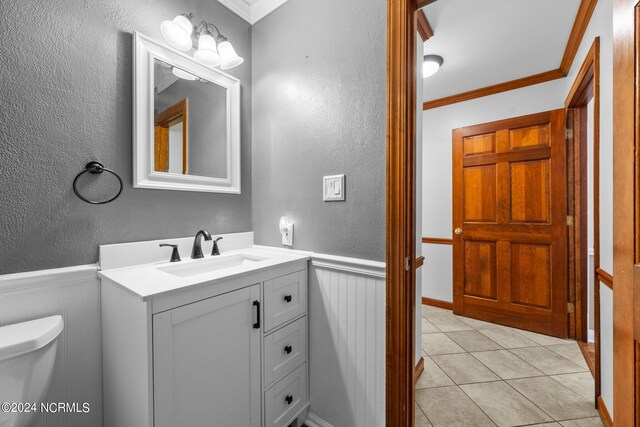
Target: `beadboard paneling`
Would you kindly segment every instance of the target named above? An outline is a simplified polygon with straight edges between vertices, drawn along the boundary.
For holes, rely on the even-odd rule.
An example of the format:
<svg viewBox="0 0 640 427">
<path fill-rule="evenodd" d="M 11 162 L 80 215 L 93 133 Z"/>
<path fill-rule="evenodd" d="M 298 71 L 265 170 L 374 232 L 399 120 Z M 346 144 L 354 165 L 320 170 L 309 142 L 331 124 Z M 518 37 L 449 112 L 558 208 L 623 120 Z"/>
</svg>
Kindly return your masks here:
<svg viewBox="0 0 640 427">
<path fill-rule="evenodd" d="M 311 412 L 329 424 L 335 426 L 371 427 L 385 425 L 385 280 L 384 263 L 340 257 L 312 254 L 309 287 L 309 334 L 310 392 Z"/>
<path fill-rule="evenodd" d="M 0 326 L 31 320 L 57 314 L 63 315 L 64 321 L 64 328 L 59 338 L 53 377 L 46 402 L 90 403 L 90 412 L 86 414 L 40 414 L 32 427 L 98 427 L 102 425 L 101 344 L 100 323 L 99 284 L 97 277 L 97 266 L 91 265 L 0 276 Z"/>
</svg>

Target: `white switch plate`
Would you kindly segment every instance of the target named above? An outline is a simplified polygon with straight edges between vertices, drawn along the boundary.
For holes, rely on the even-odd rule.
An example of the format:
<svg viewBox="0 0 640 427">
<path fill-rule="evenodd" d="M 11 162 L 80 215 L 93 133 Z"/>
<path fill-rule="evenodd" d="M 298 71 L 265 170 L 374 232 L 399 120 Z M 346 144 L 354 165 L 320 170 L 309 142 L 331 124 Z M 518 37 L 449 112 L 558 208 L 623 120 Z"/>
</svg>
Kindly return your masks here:
<svg viewBox="0 0 640 427">
<path fill-rule="evenodd" d="M 323 201 L 345 201 L 345 177 L 344 173 L 339 175 L 325 176 L 323 178 Z"/>
</svg>

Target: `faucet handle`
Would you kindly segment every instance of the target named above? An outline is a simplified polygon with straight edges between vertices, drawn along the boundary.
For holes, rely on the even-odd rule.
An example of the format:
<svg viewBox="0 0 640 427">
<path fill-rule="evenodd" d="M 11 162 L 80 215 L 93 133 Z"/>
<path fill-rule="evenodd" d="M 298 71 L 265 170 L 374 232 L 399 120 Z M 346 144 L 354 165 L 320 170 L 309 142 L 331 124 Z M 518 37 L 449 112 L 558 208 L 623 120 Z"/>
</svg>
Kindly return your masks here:
<svg viewBox="0 0 640 427">
<path fill-rule="evenodd" d="M 212 254 L 213 256 L 220 255 L 220 253 L 219 248 L 217 243 L 218 241 L 223 239 L 223 237 L 219 237 L 215 239 L 214 240 L 212 251 Z"/>
<path fill-rule="evenodd" d="M 158 245 L 161 247 L 171 247 L 173 248 L 171 257 L 170 262 L 177 262 L 181 261 L 181 260 L 178 249 L 178 245 L 176 244 L 171 244 L 163 243 Z"/>
</svg>

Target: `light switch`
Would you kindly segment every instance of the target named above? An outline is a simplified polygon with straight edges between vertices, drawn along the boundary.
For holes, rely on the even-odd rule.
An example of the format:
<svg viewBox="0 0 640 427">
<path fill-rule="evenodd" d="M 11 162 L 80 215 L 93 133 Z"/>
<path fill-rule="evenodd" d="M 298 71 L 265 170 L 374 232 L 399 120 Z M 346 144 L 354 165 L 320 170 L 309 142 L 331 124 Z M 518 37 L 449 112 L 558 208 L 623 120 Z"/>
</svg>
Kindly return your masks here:
<svg viewBox="0 0 640 427">
<path fill-rule="evenodd" d="M 342 175 L 323 176 L 323 201 L 345 201 L 345 175 L 341 174 Z"/>
</svg>

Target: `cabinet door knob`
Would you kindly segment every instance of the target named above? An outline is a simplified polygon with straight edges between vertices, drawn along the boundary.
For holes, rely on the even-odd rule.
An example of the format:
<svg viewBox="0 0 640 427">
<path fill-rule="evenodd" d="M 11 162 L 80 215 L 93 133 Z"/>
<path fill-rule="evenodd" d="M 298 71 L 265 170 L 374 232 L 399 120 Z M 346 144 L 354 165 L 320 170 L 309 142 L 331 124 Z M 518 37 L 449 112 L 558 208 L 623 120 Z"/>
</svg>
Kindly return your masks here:
<svg viewBox="0 0 640 427">
<path fill-rule="evenodd" d="M 290 395 L 287 395 L 285 398 L 286 403 L 289 405 L 292 403 L 293 399 L 294 398 Z"/>
<path fill-rule="evenodd" d="M 285 302 L 290 303 L 292 300 L 292 296 L 290 295 L 285 295 L 284 297 L 284 301 L 287 301 Z"/>
<path fill-rule="evenodd" d="M 292 346 L 288 345 L 284 347 L 284 351 L 288 354 L 290 354 L 292 351 Z"/>
</svg>

